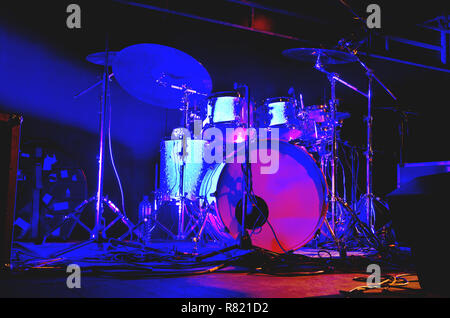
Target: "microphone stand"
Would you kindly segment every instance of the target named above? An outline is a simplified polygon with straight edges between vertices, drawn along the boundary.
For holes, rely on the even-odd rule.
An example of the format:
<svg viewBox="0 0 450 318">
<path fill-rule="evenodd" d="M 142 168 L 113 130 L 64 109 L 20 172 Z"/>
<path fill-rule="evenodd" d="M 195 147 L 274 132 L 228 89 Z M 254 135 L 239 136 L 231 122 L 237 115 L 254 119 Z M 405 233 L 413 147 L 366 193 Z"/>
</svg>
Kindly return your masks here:
<svg viewBox="0 0 450 318">
<path fill-rule="evenodd" d="M 243 178 L 242 179 L 242 187 L 243 191 L 242 196 L 242 207 L 241 222 L 237 239 L 235 244 L 207 254 L 198 256 L 195 260 L 200 261 L 235 249 L 246 250 L 250 250 L 254 248 L 252 244 L 250 236 L 246 228 L 245 218 L 247 214 L 249 206 L 252 206 L 251 200 L 252 190 L 252 176 L 249 150 L 250 134 L 249 127 L 250 129 L 250 120 L 251 108 L 249 94 L 249 89 L 247 85 L 235 84 L 235 89 L 241 88 L 245 88 L 245 100 L 247 108 L 247 116 L 245 124 L 247 135 L 245 139 L 245 159 L 242 165 Z"/>
<path fill-rule="evenodd" d="M 249 158 L 250 156 L 249 152 L 250 132 L 249 130 L 250 126 L 250 116 L 251 112 L 250 107 L 249 93 L 249 89 L 247 85 L 237 85 L 237 88 L 241 87 L 245 89 L 245 101 L 247 108 L 247 119 L 245 125 L 247 133 L 245 140 L 245 159 L 242 165 L 243 175 L 243 187 L 242 210 L 242 214 L 240 232 L 238 238 L 238 244 L 241 249 L 249 249 L 252 245 L 250 237 L 246 228 L 245 218 L 248 213 L 248 209 L 251 204 L 252 186 L 252 173 L 251 166 Z"/>
</svg>

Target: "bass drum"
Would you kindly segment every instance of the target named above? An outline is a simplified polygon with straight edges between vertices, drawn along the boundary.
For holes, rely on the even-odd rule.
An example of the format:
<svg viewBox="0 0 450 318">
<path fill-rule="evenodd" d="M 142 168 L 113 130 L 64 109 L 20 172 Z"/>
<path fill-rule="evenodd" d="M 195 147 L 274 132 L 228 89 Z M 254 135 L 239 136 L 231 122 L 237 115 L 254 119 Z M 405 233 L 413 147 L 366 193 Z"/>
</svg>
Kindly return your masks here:
<svg viewBox="0 0 450 318">
<path fill-rule="evenodd" d="M 250 158 L 258 158 L 252 161 L 252 184 L 255 202 L 259 208 L 252 208 L 250 214 L 246 216 L 246 227 L 249 231 L 253 245 L 275 252 L 285 252 L 298 249 L 310 241 L 320 228 L 328 209 L 327 198 L 328 191 L 326 181 L 322 172 L 311 155 L 300 147 L 281 140 L 269 140 L 266 147 L 259 146 L 258 150 L 250 148 Z M 232 163 L 216 164 L 208 169 L 200 187 L 200 195 L 216 207 L 213 223 L 217 231 L 221 233 L 223 237 L 229 239 L 238 237 L 240 227 L 242 198 L 242 182 L 243 178 L 242 165 L 236 160 Z M 274 141 L 278 143 L 278 151 L 272 147 L 269 151 L 272 162 L 267 163 L 267 149 Z M 267 173 L 268 165 L 279 165 L 272 173 Z M 264 160 L 260 160 L 262 151 L 266 156 Z"/>
</svg>

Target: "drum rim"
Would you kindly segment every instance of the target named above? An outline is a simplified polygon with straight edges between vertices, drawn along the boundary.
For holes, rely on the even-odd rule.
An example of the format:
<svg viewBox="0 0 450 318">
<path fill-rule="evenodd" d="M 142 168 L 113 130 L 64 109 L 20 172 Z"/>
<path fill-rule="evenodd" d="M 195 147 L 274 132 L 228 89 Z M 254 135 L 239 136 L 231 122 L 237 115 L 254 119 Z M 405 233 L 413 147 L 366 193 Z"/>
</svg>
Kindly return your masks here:
<svg viewBox="0 0 450 318">
<path fill-rule="evenodd" d="M 293 104 L 294 104 L 295 99 L 291 97 L 283 96 L 277 96 L 279 97 L 274 97 L 266 98 L 263 100 L 263 104 L 266 105 L 267 105 L 278 102 L 289 102 Z"/>
<path fill-rule="evenodd" d="M 212 99 L 216 99 L 222 97 L 230 97 L 239 98 L 239 99 L 243 98 L 240 92 L 231 90 L 229 91 L 220 91 L 212 93 L 208 96 L 208 100 Z"/>
</svg>

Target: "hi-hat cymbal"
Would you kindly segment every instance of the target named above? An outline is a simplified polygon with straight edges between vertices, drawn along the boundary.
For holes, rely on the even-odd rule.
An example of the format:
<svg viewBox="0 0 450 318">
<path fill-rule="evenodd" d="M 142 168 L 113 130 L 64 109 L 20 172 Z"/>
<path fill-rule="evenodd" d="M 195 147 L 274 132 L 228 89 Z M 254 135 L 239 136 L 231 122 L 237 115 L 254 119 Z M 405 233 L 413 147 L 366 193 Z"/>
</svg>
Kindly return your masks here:
<svg viewBox="0 0 450 318">
<path fill-rule="evenodd" d="M 94 64 L 99 65 L 105 65 L 106 56 L 106 52 L 96 52 L 98 53 L 93 53 L 87 56 L 86 59 L 88 61 Z M 108 51 L 108 66 L 111 66 L 113 62 L 116 57 L 118 52 L 114 51 L 110 51 L 109 53 Z"/>
<path fill-rule="evenodd" d="M 325 65 L 332 64 L 338 64 L 349 63 L 357 61 L 357 58 L 353 55 L 349 53 L 344 52 L 335 50 L 315 48 L 291 48 L 293 49 L 288 49 L 282 52 L 284 56 L 293 59 L 300 61 L 309 62 L 315 63 L 320 54 L 320 62 Z"/>
<path fill-rule="evenodd" d="M 202 64 L 189 55 L 181 51 L 174 48 L 156 44 L 138 44 L 126 48 L 122 50 L 117 54 L 117 58 L 113 61 L 113 71 L 118 82 L 128 93 L 140 100 L 149 104 L 166 108 L 178 108 L 181 106 L 183 97 L 186 92 L 190 92 L 192 97 L 202 97 L 209 94 L 212 89 L 212 82 L 209 74 Z M 192 92 L 197 92 L 200 94 L 192 94 Z"/>
</svg>

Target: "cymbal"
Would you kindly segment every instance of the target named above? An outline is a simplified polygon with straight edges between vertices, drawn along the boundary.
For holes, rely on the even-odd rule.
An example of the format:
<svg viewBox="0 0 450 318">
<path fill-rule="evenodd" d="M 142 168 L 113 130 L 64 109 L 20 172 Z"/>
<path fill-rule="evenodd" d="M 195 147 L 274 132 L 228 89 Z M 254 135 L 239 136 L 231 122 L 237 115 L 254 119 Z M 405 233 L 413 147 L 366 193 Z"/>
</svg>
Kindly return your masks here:
<svg viewBox="0 0 450 318">
<path fill-rule="evenodd" d="M 325 65 L 330 64 L 338 64 L 349 63 L 357 61 L 357 58 L 352 54 L 336 50 L 325 49 L 315 48 L 291 48 L 293 49 L 288 49 L 282 52 L 284 56 L 293 59 L 300 61 L 309 62 L 315 63 L 320 53 L 320 62 Z"/>
<path fill-rule="evenodd" d="M 87 56 L 86 59 L 88 61 L 94 64 L 99 65 L 105 65 L 106 53 L 107 52 L 96 52 L 98 53 L 93 53 Z M 118 52 L 114 51 L 110 51 L 109 53 L 108 51 L 108 66 L 111 66 L 113 62 L 113 61 L 116 57 Z"/>
<path fill-rule="evenodd" d="M 125 48 L 118 53 L 116 58 L 113 62 L 113 71 L 118 82 L 128 93 L 140 100 L 151 105 L 174 109 L 179 108 L 182 104 L 182 99 L 186 92 L 199 92 L 199 94 L 191 93 L 191 97 L 201 98 L 211 92 L 212 88 L 212 82 L 209 74 L 202 64 L 189 55 L 177 49 L 171 47 L 155 44 L 149 44 L 145 43 L 130 46 Z"/>
</svg>

